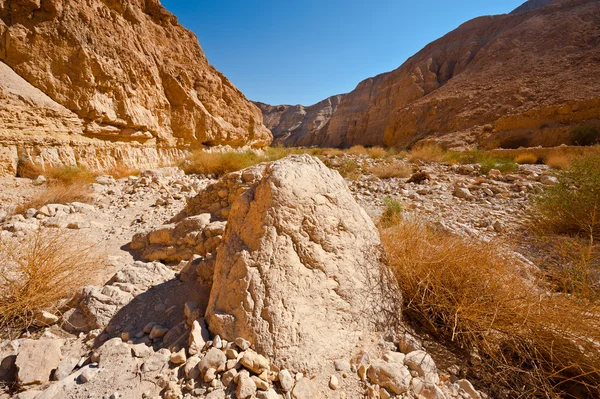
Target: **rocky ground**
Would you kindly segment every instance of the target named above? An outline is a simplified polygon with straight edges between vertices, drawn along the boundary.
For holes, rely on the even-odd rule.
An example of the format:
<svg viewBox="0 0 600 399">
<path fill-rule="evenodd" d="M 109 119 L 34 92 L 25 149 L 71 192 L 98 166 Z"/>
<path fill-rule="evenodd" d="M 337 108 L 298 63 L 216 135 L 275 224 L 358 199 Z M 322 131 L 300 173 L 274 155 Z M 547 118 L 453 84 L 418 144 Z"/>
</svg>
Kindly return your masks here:
<svg viewBox="0 0 600 399">
<path fill-rule="evenodd" d="M 56 314 L 38 315 L 45 328 L 0 345 L 0 378 L 7 384 L 3 397 L 34 398 L 180 398 L 184 397 L 333 398 L 480 398 L 485 396 L 463 378 L 459 367 L 445 359 L 432 359 L 419 340 L 409 335 L 399 336 L 384 330 L 365 332 L 353 324 L 362 317 L 347 309 L 353 302 L 344 293 L 344 287 L 359 287 L 365 281 L 344 281 L 343 266 L 361 260 L 379 241 L 372 221 L 381 214 L 385 197 L 400 200 L 406 212 L 431 221 L 458 233 L 490 240 L 519 228 L 532 194 L 553 180 L 545 166 L 522 166 L 512 175 L 492 171 L 482 176 L 477 165 L 412 164 L 425 178 L 420 183 L 408 183 L 408 178 L 379 179 L 369 173 L 345 182 L 319 163 L 303 160 L 298 168 L 282 165 L 272 170 L 259 166 L 216 180 L 201 176 L 187 176 L 174 167 L 152 170 L 121 180 L 102 175 L 92 187 L 95 199 L 89 204 L 54 204 L 9 217 L 11 208 L 48 184 L 27 179 L 3 178 L 0 193 L 1 238 L 25 240 L 37 230 L 76 231 L 101 247 L 109 267 L 99 270 L 96 281 Z M 310 323 L 322 334 L 313 337 L 296 315 L 316 312 L 288 295 L 295 291 L 293 298 L 312 297 L 310 304 L 323 303 L 325 326 L 339 323 L 347 339 L 326 339 L 332 333 L 319 330 L 320 314 Z M 343 154 L 362 165 L 364 170 L 387 161 Z M 344 231 L 354 232 L 354 249 L 346 250 Z M 321 281 L 323 274 L 306 275 L 306 264 L 332 278 Z M 250 251 L 255 236 L 262 236 L 260 250 Z M 259 319 L 250 309 L 265 301 Z M 299 199 L 292 207 L 286 201 L 288 191 Z M 269 315 L 274 302 L 283 303 L 283 308 Z M 302 357 L 293 348 L 311 353 L 315 359 Z M 283 281 L 276 271 L 284 262 Z M 267 339 L 274 330 L 279 331 L 272 342 Z M 271 250 L 263 249 L 272 237 Z M 266 330 L 256 327 L 267 320 Z M 239 327 L 241 318 L 250 326 Z M 237 282 L 250 280 L 248 287 Z M 217 248 L 225 254 L 216 258 Z M 276 231 L 274 238 L 264 231 Z M 337 265 L 333 273 L 327 264 Z M 305 288 L 298 281 L 310 281 Z M 338 347 L 345 340 L 350 347 Z M 343 158 L 330 160 L 333 165 Z"/>
</svg>

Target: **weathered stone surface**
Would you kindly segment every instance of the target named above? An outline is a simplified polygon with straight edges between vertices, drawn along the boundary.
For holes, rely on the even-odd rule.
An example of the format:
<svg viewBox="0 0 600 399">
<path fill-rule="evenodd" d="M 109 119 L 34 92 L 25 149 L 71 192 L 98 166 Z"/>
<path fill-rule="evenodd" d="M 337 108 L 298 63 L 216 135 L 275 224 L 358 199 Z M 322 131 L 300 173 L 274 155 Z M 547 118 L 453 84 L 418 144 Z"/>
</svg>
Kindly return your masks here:
<svg viewBox="0 0 600 399">
<path fill-rule="evenodd" d="M 404 364 L 408 366 L 412 370 L 416 371 L 421 378 L 426 382 L 436 384 L 439 382 L 439 378 L 437 368 L 431 356 L 422 350 L 418 350 L 410 353 L 405 356 L 404 360 Z"/>
<path fill-rule="evenodd" d="M 41 6 L 16 7 L 0 2 L 0 18 L 5 31 L 0 46 L 0 59 L 26 80 L 77 116 L 86 136 L 107 140 L 140 141 L 157 140 L 163 144 L 198 146 L 202 144 L 268 145 L 271 139 L 269 131 L 263 126 L 260 111 L 252 104 L 221 74 L 210 66 L 194 34 L 177 23 L 177 19 L 160 5 L 159 1 L 134 1 L 125 3 L 110 1 L 71 1 L 47 0 Z"/>
<path fill-rule="evenodd" d="M 289 157 L 267 165 L 262 178 L 233 204 L 223 242 L 218 251 L 214 281 L 206 317 L 211 331 L 230 341 L 238 337 L 244 337 L 253 343 L 257 351 L 281 366 L 297 370 L 319 369 L 330 359 L 352 351 L 368 325 L 384 303 L 374 283 L 380 276 L 379 236 L 372 221 L 353 199 L 340 175 L 329 169 L 317 159 L 304 155 Z"/>
<path fill-rule="evenodd" d="M 16 358 L 17 374 L 17 381 L 21 386 L 36 385 L 40 385 L 48 382 L 52 371 L 57 368 L 61 360 L 61 347 L 63 344 L 63 340 L 51 340 L 44 339 L 40 340 L 25 340 L 21 343 L 18 354 Z"/>
<path fill-rule="evenodd" d="M 371 382 L 387 389 L 396 394 L 400 394 L 408 391 L 411 380 L 411 374 L 405 366 L 395 363 L 388 363 L 384 361 L 377 360 L 369 367 L 367 373 L 368 377 Z"/>
</svg>

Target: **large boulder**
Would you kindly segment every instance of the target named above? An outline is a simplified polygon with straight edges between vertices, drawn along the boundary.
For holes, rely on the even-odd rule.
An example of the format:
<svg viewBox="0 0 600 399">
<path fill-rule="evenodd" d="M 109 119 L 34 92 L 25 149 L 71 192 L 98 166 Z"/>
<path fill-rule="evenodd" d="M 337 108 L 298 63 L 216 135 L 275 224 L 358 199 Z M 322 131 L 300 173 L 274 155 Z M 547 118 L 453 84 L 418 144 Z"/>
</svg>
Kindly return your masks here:
<svg viewBox="0 0 600 399">
<path fill-rule="evenodd" d="M 210 331 L 230 341 L 240 336 L 250 341 L 258 352 L 270 358 L 276 365 L 299 371 L 317 371 L 328 361 L 357 350 L 369 327 L 371 331 L 382 314 L 381 306 L 385 304 L 379 291 L 382 268 L 380 262 L 380 240 L 373 222 L 352 197 L 342 177 L 315 158 L 305 155 L 289 157 L 264 166 L 262 177 L 233 203 L 223 241 L 218 250 L 212 290 L 206 315 Z"/>
</svg>

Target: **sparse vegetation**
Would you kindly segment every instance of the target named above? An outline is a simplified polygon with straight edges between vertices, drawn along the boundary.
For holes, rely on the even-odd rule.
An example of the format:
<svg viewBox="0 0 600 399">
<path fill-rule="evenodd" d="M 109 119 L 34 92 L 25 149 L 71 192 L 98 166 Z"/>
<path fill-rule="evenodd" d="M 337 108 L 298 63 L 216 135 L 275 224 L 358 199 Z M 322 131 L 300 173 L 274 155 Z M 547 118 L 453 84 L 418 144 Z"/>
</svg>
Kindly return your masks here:
<svg viewBox="0 0 600 399">
<path fill-rule="evenodd" d="M 570 168 L 572 161 L 572 157 L 565 154 L 554 154 L 556 155 L 551 155 L 547 157 L 544 161 L 546 165 L 554 169 L 564 170 Z"/>
<path fill-rule="evenodd" d="M 451 152 L 447 153 L 446 158 L 449 162 L 454 162 L 464 164 L 480 164 L 482 173 L 487 174 L 492 169 L 496 169 L 504 173 L 511 172 L 518 169 L 518 165 L 512 157 L 495 155 L 487 152 L 477 151 L 467 151 L 463 152 Z"/>
<path fill-rule="evenodd" d="M 391 152 L 381 147 L 372 147 L 367 149 L 367 152 L 370 157 L 374 159 L 378 159 L 385 158 L 391 155 Z"/>
<path fill-rule="evenodd" d="M 75 202 L 89 202 L 91 199 L 90 191 L 88 186 L 83 184 L 67 184 L 62 182 L 50 181 L 43 191 L 39 192 L 27 201 L 18 205 L 14 210 L 14 214 L 20 214 L 31 208 L 39 209 L 45 205 L 50 204 L 65 204 Z"/>
<path fill-rule="evenodd" d="M 337 170 L 343 177 L 352 180 L 358 179 L 360 172 L 360 168 L 357 162 L 351 159 L 343 159 L 340 164 L 336 167 L 332 167 Z"/>
<path fill-rule="evenodd" d="M 190 174 L 212 174 L 219 176 L 235 171 L 240 170 L 259 163 L 273 161 L 284 157 L 291 154 L 305 152 L 302 150 L 287 148 L 272 147 L 259 151 L 250 150 L 242 152 L 233 151 L 219 152 L 198 151 L 194 153 L 179 166 L 187 173 Z"/>
<path fill-rule="evenodd" d="M 600 156 L 588 156 L 574 161 L 570 169 L 558 173 L 559 183 L 546 189 L 544 193 L 536 200 L 533 221 L 537 230 L 549 233 L 582 235 L 592 240 L 600 239 Z"/>
<path fill-rule="evenodd" d="M 468 354 L 477 353 L 478 374 L 489 389 L 492 397 L 597 397 L 600 393 L 600 351 L 596 344 L 600 339 L 600 325 L 596 303 L 578 301 L 574 298 L 548 295 L 533 282 L 522 278 L 514 260 L 506 257 L 496 245 L 469 240 L 440 231 L 412 220 L 405 220 L 392 227 L 382 227 L 381 234 L 389 266 L 403 295 L 404 314 L 410 322 Z"/>
<path fill-rule="evenodd" d="M 593 126 L 578 126 L 571 131 L 570 138 L 572 145 L 583 146 L 589 146 L 597 144 L 600 144 L 600 131 L 597 127 Z"/>
<path fill-rule="evenodd" d="M 405 178 L 410 176 L 412 172 L 412 168 L 404 162 L 394 161 L 396 162 L 389 162 L 378 164 L 374 166 L 369 169 L 369 173 L 370 173 L 382 179 L 386 179 L 398 177 L 399 178 Z"/>
<path fill-rule="evenodd" d="M 539 160 L 537 156 L 535 154 L 529 153 L 524 153 L 519 155 L 515 158 L 515 162 L 518 164 L 537 164 Z"/>
<path fill-rule="evenodd" d="M 126 178 L 130 176 L 137 176 L 140 174 L 140 170 L 126 166 L 126 165 L 119 163 L 104 172 L 104 174 L 109 175 L 117 179 Z"/>
<path fill-rule="evenodd" d="M 370 155 L 367 149 L 364 146 L 360 145 L 356 145 L 354 146 L 353 146 L 347 150 L 347 153 L 351 155 L 364 156 Z"/>
<path fill-rule="evenodd" d="M 408 156 L 408 160 L 411 162 L 421 161 L 422 162 L 443 162 L 446 158 L 446 152 L 443 147 L 436 143 L 427 143 L 414 148 L 411 150 Z"/>
<path fill-rule="evenodd" d="M 23 242 L 9 241 L 0 241 L 0 258 L 4 261 L 0 267 L 0 328 L 5 334 L 13 332 L 18 334 L 25 328 L 32 327 L 36 312 L 43 310 L 56 311 L 55 307 L 60 300 L 67 299 L 88 282 L 90 278 L 103 264 L 94 247 L 83 241 L 79 235 L 74 234 L 45 231 L 36 231 L 29 236 Z"/>
<path fill-rule="evenodd" d="M 402 203 L 392 198 L 389 197 L 384 199 L 384 203 L 385 207 L 383 212 L 379 220 L 379 224 L 383 227 L 387 228 L 399 224 L 403 220 L 402 215 L 403 210 Z"/>
</svg>

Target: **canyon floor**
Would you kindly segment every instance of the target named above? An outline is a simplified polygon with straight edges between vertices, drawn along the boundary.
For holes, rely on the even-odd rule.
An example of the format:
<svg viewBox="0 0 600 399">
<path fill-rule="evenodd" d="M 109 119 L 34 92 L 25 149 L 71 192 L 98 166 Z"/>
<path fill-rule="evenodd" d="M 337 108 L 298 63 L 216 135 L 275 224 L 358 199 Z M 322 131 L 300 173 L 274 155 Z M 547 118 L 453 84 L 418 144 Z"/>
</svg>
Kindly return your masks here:
<svg viewBox="0 0 600 399">
<path fill-rule="evenodd" d="M 231 182 L 242 177 L 243 185 L 262 173 L 252 170 L 218 180 L 212 176 L 187 175 L 175 167 L 142 171 L 139 175 L 118 179 L 99 175 L 91 185 L 92 199 L 89 203 L 52 204 L 11 216 L 13 208 L 43 191 L 48 183 L 42 179 L 6 178 L 0 179 L 0 236 L 3 241 L 27 241 L 35 234 L 77 237 L 79 243 L 92 243 L 102 260 L 91 274 L 83 293 L 69 303 L 62 303 L 50 313 L 38 317 L 38 327 L 2 342 L 0 375 L 7 390 L 1 397 L 33 398 L 65 398 L 204 397 L 213 399 L 229 397 L 288 398 L 335 397 L 346 398 L 479 398 L 486 397 L 485 386 L 476 391 L 465 377 L 469 374 L 466 361 L 415 330 L 402 336 L 372 333 L 366 340 L 361 358 L 349 353 L 340 353 L 318 371 L 281 370 L 253 350 L 255 345 L 240 337 L 230 342 L 209 333 L 203 315 L 208 303 L 213 276 L 202 277 L 202 268 L 214 261 L 214 253 L 223 238 L 224 225 L 231 208 L 230 196 L 240 188 Z M 369 156 L 345 154 L 323 158 L 327 165 L 344 173 L 346 190 L 376 223 L 392 199 L 400 204 L 405 218 L 423 220 L 450 232 L 488 242 L 508 243 L 522 236 L 532 196 L 556 182 L 552 172 L 546 165 L 521 165 L 513 173 L 481 172 L 481 166 L 416 161 L 411 163 L 402 157 L 376 159 Z M 181 213 L 194 198 L 214 192 L 221 198 L 221 204 L 208 212 L 182 219 Z M 189 256 L 186 248 L 200 244 L 200 238 L 192 238 L 185 221 L 196 223 L 193 237 L 203 236 L 201 255 Z M 370 172 L 379 168 L 393 169 L 398 177 L 380 178 Z M 532 263 L 524 257 L 517 254 L 525 268 Z"/>
</svg>

